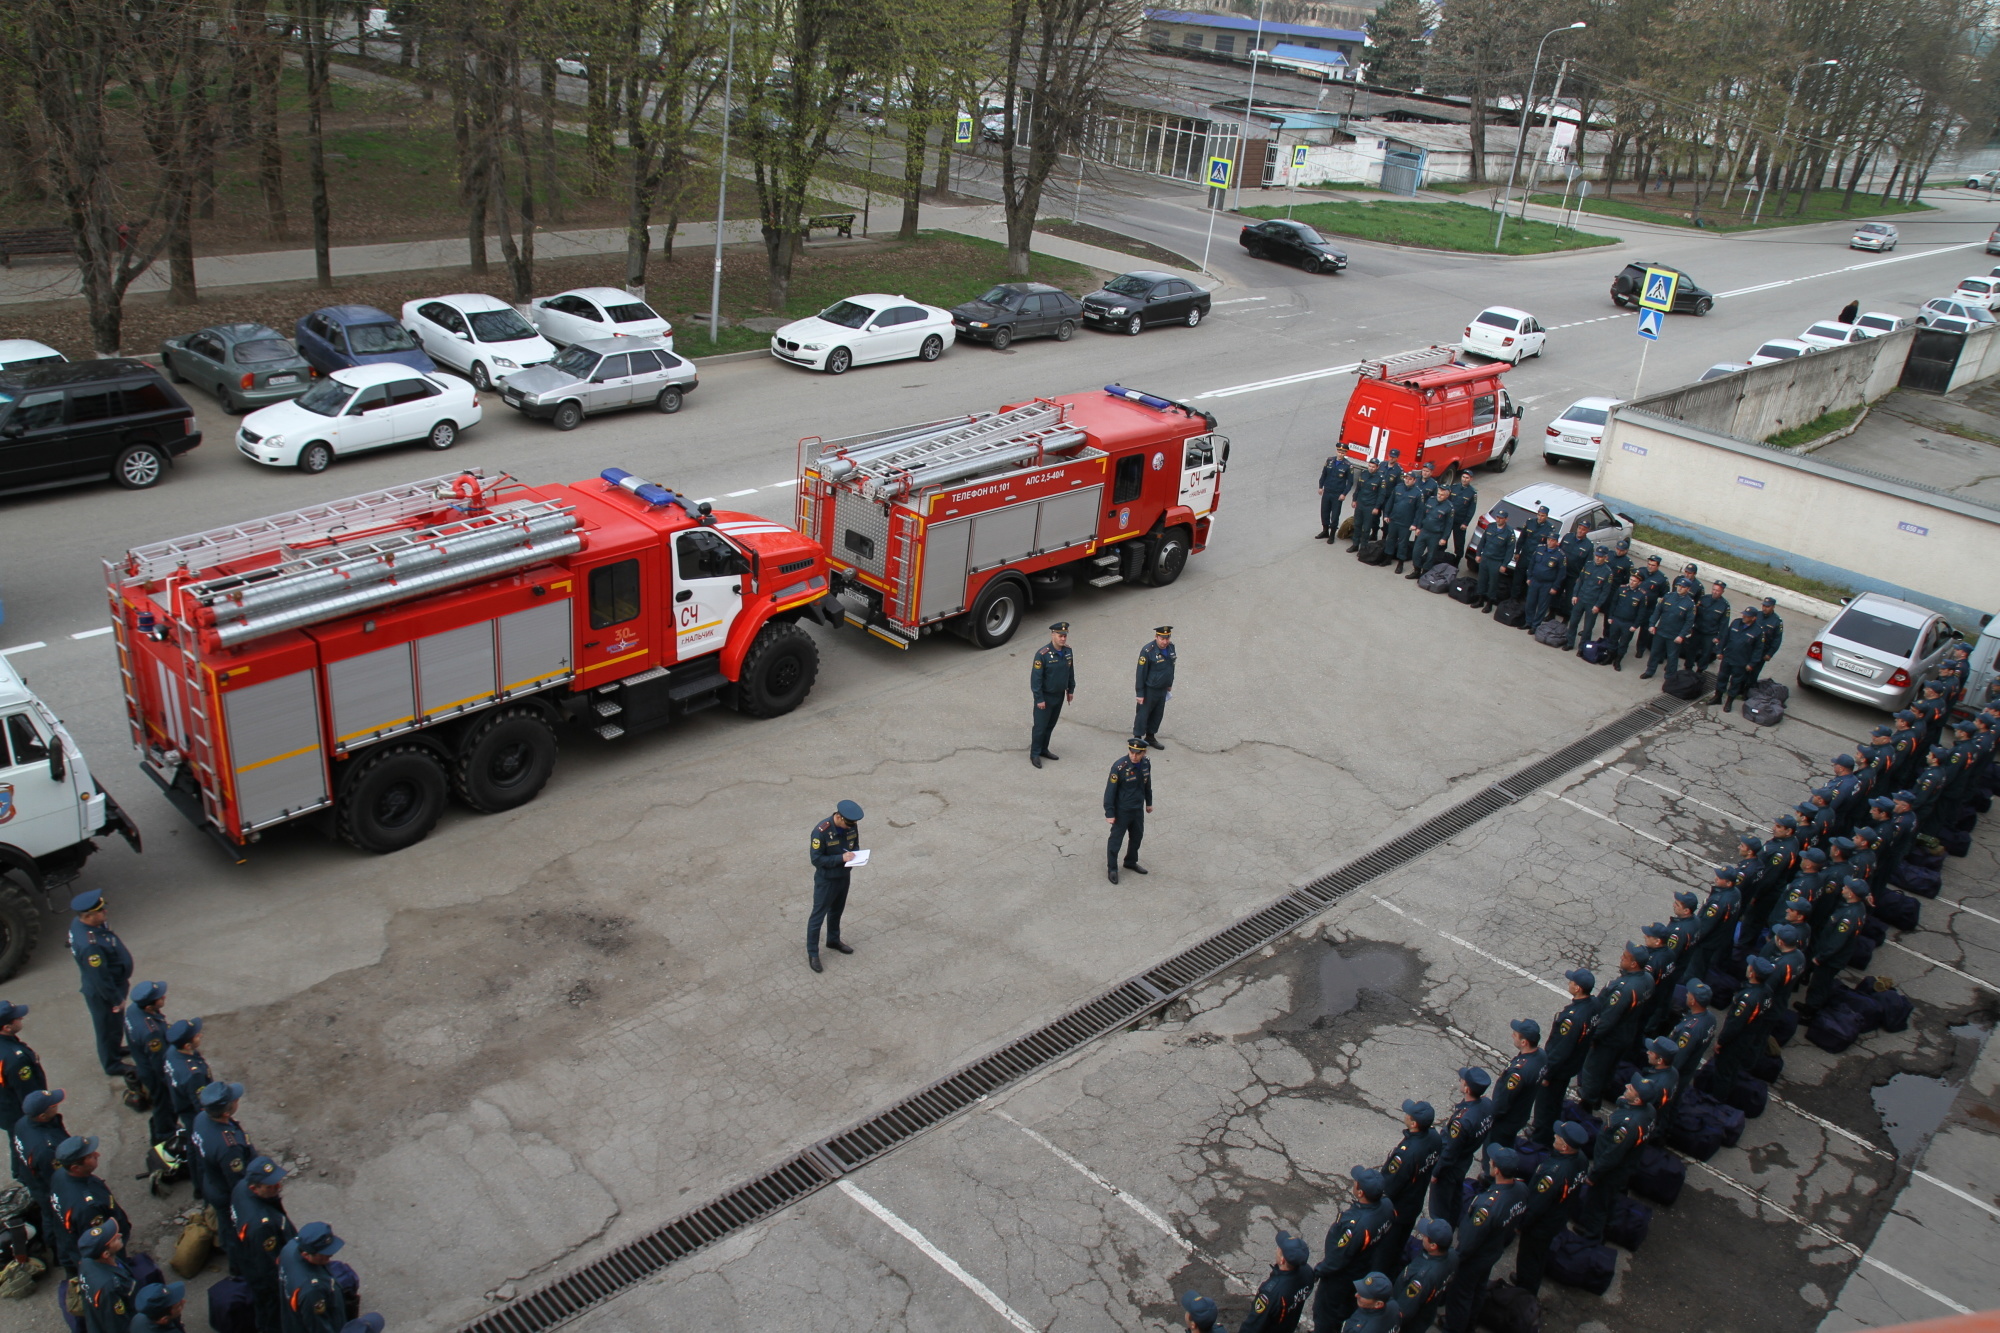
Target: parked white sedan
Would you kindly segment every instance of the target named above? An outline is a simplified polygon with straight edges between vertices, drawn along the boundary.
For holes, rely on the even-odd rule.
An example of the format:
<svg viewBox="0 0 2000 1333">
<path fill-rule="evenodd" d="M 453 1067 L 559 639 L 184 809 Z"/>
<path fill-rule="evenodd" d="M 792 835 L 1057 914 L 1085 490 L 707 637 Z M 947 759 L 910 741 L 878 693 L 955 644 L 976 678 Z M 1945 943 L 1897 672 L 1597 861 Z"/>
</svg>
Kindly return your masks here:
<svg viewBox="0 0 2000 1333">
<path fill-rule="evenodd" d="M 545 338 L 559 346 L 612 337 L 659 338 L 670 352 L 673 346 L 673 326 L 640 298 L 614 287 L 590 287 L 570 290 L 530 302 L 529 317 Z"/>
<path fill-rule="evenodd" d="M 426 353 L 440 365 L 465 374 L 479 390 L 488 390 L 519 370 L 551 361 L 557 351 L 512 305 L 485 294 L 460 294 L 408 302 L 402 307 L 402 322 Z"/>
<path fill-rule="evenodd" d="M 1762 344 L 1748 359 L 1749 366 L 1754 367 L 1810 354 L 1821 349 L 1800 341 L 1791 339 L 1773 339 Z"/>
<path fill-rule="evenodd" d="M 1466 327 L 1461 340 L 1461 349 L 1465 352 L 1517 364 L 1526 357 L 1542 355 L 1547 333 L 1536 319 L 1525 311 L 1507 307 L 1490 307 L 1480 313 Z"/>
<path fill-rule="evenodd" d="M 1620 400 L 1608 397 L 1587 397 L 1572 404 L 1545 428 L 1544 460 L 1552 466 L 1567 460 L 1593 464 L 1598 456 L 1608 415 Z"/>
<path fill-rule="evenodd" d="M 1798 341 L 1820 350 L 1866 340 L 1871 334 L 1861 329 L 1859 325 L 1834 321 L 1819 321 L 1809 327 L 1799 335 Z"/>
<path fill-rule="evenodd" d="M 1989 310 L 2000 309 L 2000 278 L 1983 275 L 1974 275 L 1960 279 L 1955 290 L 1951 294 L 1951 298 L 1973 305 L 1981 306 Z"/>
<path fill-rule="evenodd" d="M 1895 332 L 1911 323 L 1909 319 L 1885 312 L 1863 312 L 1855 319 L 1855 324 L 1866 337 L 1876 337 Z"/>
<path fill-rule="evenodd" d="M 947 310 L 914 302 L 902 295 L 861 294 L 835 303 L 819 314 L 781 327 L 771 338 L 771 352 L 781 360 L 838 375 L 855 365 L 914 357 L 933 362 L 956 340 L 952 316 Z"/>
<path fill-rule="evenodd" d="M 336 370 L 318 381 L 300 397 L 255 411 L 244 418 L 236 435 L 237 450 L 255 462 L 276 467 L 295 466 L 307 473 L 324 472 L 338 456 L 420 440 L 436 451 L 451 448 L 461 431 L 481 421 L 479 395 L 464 381 L 423 373 L 395 363 L 376 363 Z"/>
</svg>

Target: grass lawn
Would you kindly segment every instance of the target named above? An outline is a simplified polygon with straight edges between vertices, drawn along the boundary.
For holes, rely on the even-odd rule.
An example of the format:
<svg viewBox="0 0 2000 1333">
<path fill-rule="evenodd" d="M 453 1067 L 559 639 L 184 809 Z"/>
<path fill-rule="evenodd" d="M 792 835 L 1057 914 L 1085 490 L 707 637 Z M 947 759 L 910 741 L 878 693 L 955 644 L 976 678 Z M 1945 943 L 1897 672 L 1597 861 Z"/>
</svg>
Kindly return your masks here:
<svg viewBox="0 0 2000 1333">
<path fill-rule="evenodd" d="M 1488 182 L 1459 181 L 1455 182 L 1438 182 L 1428 183 L 1422 186 L 1425 191 L 1448 194 L 1463 194 L 1482 189 L 1492 188 Z"/>
<path fill-rule="evenodd" d="M 1035 231 L 1096 246 L 1181 271 L 1189 271 L 1198 268 L 1195 261 L 1166 248 L 1101 227 L 1060 218 L 1039 218 L 1035 224 Z"/>
<path fill-rule="evenodd" d="M 1494 212 L 1461 203 L 1379 202 L 1315 203 L 1297 207 L 1291 217 L 1330 234 L 1440 250 L 1519 255 L 1586 249 L 1616 243 L 1614 238 L 1569 230 L 1546 222 L 1510 220 L 1500 249 L 1496 252 L 1492 243 L 1496 220 Z M 1284 216 L 1284 208 L 1262 206 L 1238 210 L 1251 217 L 1265 218 Z"/>
<path fill-rule="evenodd" d="M 1855 407 L 1828 412 L 1814 420 L 1772 435 L 1764 442 L 1774 447 L 1788 449 L 1799 447 L 1846 427 L 1859 415 L 1861 408 Z"/>
<path fill-rule="evenodd" d="M 1638 523 L 1633 532 L 1637 539 L 1683 555 L 1704 567 L 1704 579 L 1708 578 L 1713 570 L 1729 570 L 1787 588 L 1827 602 L 1838 603 L 1844 598 L 1852 595 L 1852 589 L 1796 574 L 1791 570 L 1747 560 L 1695 541 L 1680 534 Z"/>
<path fill-rule="evenodd" d="M 1856 194 L 1851 210 L 1841 208 L 1842 191 L 1824 190 L 1813 195 L 1802 214 L 1795 213 L 1796 200 L 1788 204 L 1782 217 L 1767 211 L 1762 221 L 1754 226 L 1741 211 L 1743 195 L 1735 195 L 1727 209 L 1719 210 L 1705 204 L 1701 224 L 1702 229 L 1728 232 L 1770 229 L 1831 221 L 1889 216 L 1905 213 L 1932 211 L 1932 205 L 1899 203 L 1870 195 Z M 1671 200 L 1662 192 L 1652 192 L 1641 203 L 1637 195 L 1625 194 L 1608 198 L 1593 196 L 1583 201 L 1583 210 L 1592 214 L 1692 229 L 1696 224 L 1689 215 L 1693 200 L 1687 193 Z M 1563 200 L 1561 194 L 1537 193 L 1531 202 L 1551 207 L 1561 207 Z M 1570 205 L 1575 208 L 1577 201 L 1572 195 Z"/>
</svg>

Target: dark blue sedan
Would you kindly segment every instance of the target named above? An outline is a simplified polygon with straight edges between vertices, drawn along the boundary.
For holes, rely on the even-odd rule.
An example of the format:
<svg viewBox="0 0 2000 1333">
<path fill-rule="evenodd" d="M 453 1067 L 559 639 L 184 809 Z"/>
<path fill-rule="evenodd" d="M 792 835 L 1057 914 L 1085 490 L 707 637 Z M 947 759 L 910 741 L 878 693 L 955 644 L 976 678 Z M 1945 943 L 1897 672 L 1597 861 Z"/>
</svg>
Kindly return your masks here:
<svg viewBox="0 0 2000 1333">
<path fill-rule="evenodd" d="M 343 305 L 318 309 L 297 320 L 294 337 L 300 353 L 322 374 L 359 365 L 394 363 L 429 374 L 438 368 L 421 349 L 412 334 L 391 315 L 369 306 Z"/>
</svg>

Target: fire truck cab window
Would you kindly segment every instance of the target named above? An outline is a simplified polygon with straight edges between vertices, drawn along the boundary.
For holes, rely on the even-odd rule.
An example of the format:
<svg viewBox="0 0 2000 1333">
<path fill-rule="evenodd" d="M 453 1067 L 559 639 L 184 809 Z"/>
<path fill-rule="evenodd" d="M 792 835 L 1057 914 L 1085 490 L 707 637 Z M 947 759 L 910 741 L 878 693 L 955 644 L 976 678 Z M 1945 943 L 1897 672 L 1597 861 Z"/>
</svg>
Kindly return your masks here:
<svg viewBox="0 0 2000 1333">
<path fill-rule="evenodd" d="M 1184 468 L 1189 469 L 1206 466 L 1213 462 L 1213 444 L 1208 436 L 1189 438 L 1185 443 Z"/>
<path fill-rule="evenodd" d="M 678 559 L 678 577 L 683 580 L 722 577 L 738 571 L 737 550 L 718 535 L 705 529 L 680 533 L 676 540 Z"/>
<path fill-rule="evenodd" d="M 640 614 L 640 594 L 639 561 L 635 558 L 600 567 L 591 571 L 589 578 L 589 600 L 590 624 L 593 629 L 600 629 L 633 620 Z"/>
<path fill-rule="evenodd" d="M 1146 460 L 1144 454 L 1133 454 L 1119 460 L 1116 469 L 1112 504 L 1122 504 L 1136 499 L 1141 495 Z"/>
<path fill-rule="evenodd" d="M 23 765 L 46 761 L 49 756 L 48 747 L 30 715 L 24 712 L 7 715 L 5 726 L 7 740 L 12 751 L 13 763 Z"/>
<path fill-rule="evenodd" d="M 1475 426 L 1489 424 L 1495 420 L 1496 395 L 1484 394 L 1475 397 L 1473 419 Z"/>
</svg>

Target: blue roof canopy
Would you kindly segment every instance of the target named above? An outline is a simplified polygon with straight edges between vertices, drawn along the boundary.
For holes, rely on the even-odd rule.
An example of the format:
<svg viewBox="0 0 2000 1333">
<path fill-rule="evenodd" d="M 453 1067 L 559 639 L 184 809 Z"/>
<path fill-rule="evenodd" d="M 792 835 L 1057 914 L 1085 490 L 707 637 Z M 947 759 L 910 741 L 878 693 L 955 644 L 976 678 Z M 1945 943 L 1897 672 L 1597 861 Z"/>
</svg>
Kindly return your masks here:
<svg viewBox="0 0 2000 1333">
<path fill-rule="evenodd" d="M 1144 16 L 1149 20 L 1256 34 L 1260 26 L 1254 18 L 1169 9 L 1147 9 Z M 1313 38 L 1365 44 L 1367 38 L 1364 32 L 1295 24 L 1264 22 L 1260 28 L 1266 36 Z"/>
</svg>

